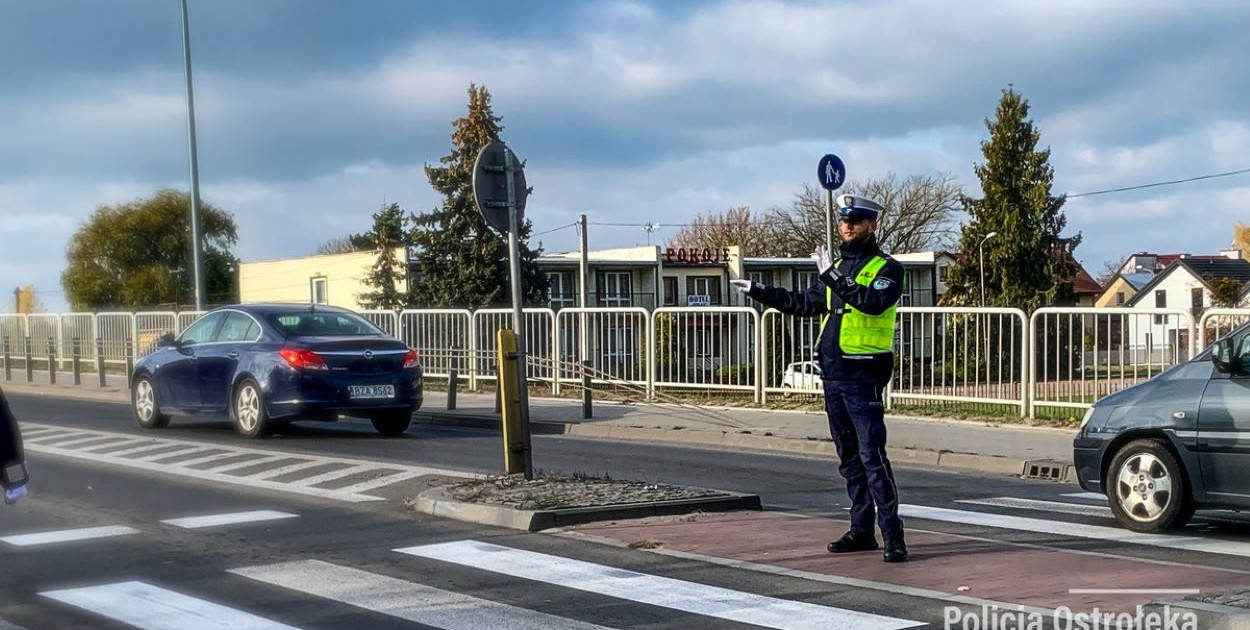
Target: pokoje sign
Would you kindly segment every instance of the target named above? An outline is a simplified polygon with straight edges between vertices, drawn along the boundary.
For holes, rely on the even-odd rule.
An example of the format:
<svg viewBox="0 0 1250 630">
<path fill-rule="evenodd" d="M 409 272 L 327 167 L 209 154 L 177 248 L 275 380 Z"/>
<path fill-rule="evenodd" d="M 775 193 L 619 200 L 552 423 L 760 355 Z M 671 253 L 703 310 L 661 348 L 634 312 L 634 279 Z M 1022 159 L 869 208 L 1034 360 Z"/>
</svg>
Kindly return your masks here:
<svg viewBox="0 0 1250 630">
<path fill-rule="evenodd" d="M 721 264 L 729 262 L 731 251 L 727 248 L 666 248 L 664 260 L 665 264 L 689 264 L 710 263 Z"/>
</svg>

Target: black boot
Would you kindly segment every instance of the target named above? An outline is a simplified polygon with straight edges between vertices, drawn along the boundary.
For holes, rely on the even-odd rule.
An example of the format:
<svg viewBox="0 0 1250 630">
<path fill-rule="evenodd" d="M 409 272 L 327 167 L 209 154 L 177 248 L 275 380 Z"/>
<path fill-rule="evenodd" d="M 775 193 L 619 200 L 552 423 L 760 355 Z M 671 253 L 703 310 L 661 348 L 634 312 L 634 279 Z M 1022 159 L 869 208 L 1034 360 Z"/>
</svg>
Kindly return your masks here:
<svg viewBox="0 0 1250 630">
<path fill-rule="evenodd" d="M 884 561 L 888 563 L 897 563 L 906 561 L 908 557 L 908 552 L 904 540 L 900 538 L 886 541 L 883 556 Z"/>
<path fill-rule="evenodd" d="M 826 549 L 831 553 L 846 553 L 864 551 L 868 551 L 878 549 L 878 544 L 875 537 L 872 533 L 859 534 L 849 531 L 839 539 L 828 544 Z"/>
</svg>

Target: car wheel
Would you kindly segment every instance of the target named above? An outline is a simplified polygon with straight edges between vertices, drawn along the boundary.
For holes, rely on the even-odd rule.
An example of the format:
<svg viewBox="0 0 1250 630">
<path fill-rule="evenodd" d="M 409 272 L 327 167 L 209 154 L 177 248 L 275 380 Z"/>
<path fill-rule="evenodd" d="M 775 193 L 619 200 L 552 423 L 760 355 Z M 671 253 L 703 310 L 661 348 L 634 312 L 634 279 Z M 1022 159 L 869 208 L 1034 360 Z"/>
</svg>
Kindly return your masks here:
<svg viewBox="0 0 1250 630">
<path fill-rule="evenodd" d="M 370 420 L 373 426 L 378 433 L 385 435 L 399 435 L 404 433 L 410 426 L 412 419 L 412 411 L 408 409 L 390 411 L 372 416 Z"/>
<path fill-rule="evenodd" d="M 236 389 L 231 409 L 238 433 L 250 438 L 265 437 L 268 433 L 270 424 L 259 385 L 253 379 L 246 379 L 240 383 Z"/>
<path fill-rule="evenodd" d="M 132 388 L 132 407 L 137 421 L 140 426 L 147 429 L 157 429 L 167 427 L 170 421 L 170 416 L 161 413 L 159 402 L 154 384 L 150 376 L 144 375 L 137 378 Z"/>
<path fill-rule="evenodd" d="M 1154 532 L 1183 527 L 1194 514 L 1184 471 L 1173 454 L 1159 440 L 1143 439 L 1128 443 L 1117 452 L 1110 467 L 1106 486 L 1110 506 L 1117 520 L 1125 527 L 1138 532 Z"/>
</svg>

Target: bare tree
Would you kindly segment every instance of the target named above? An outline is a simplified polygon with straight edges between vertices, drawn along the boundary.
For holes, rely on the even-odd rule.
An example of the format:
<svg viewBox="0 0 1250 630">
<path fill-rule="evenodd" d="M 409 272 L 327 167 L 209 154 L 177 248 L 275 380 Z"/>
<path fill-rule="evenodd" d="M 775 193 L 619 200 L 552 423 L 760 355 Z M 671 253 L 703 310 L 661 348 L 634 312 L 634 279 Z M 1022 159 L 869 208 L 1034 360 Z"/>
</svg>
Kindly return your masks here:
<svg viewBox="0 0 1250 630">
<path fill-rule="evenodd" d="M 773 244 L 772 218 L 768 215 L 753 214 L 750 208 L 746 206 L 732 207 L 720 214 L 698 215 L 692 224 L 684 228 L 668 241 L 668 246 L 676 248 L 721 248 L 736 245 L 741 245 L 745 256 L 761 256 L 768 255 Z"/>
<path fill-rule="evenodd" d="M 941 173 L 935 176 L 911 175 L 900 182 L 893 172 L 881 177 L 850 184 L 845 192 L 870 198 L 882 204 L 888 210 L 881 216 L 877 236 L 883 251 L 903 253 L 945 248 L 953 244 L 958 234 L 955 219 L 964 190 L 950 173 Z M 805 256 L 823 242 L 826 227 L 827 191 L 805 185 L 787 208 L 773 209 L 776 247 L 782 252 L 774 255 Z"/>
<path fill-rule="evenodd" d="M 1095 278 L 1099 285 L 1105 288 L 1109 286 L 1111 282 L 1118 273 L 1125 261 L 1114 259 L 1108 259 L 1103 262 L 1101 269 L 1097 274 Z"/>
<path fill-rule="evenodd" d="M 318 246 L 314 255 L 338 254 L 355 252 L 357 249 L 350 236 L 341 236 L 332 238 Z"/>
<path fill-rule="evenodd" d="M 1250 259 L 1250 225 L 1246 225 L 1239 221 L 1234 225 L 1234 236 L 1232 244 L 1232 248 L 1240 251 L 1243 258 Z"/>
</svg>

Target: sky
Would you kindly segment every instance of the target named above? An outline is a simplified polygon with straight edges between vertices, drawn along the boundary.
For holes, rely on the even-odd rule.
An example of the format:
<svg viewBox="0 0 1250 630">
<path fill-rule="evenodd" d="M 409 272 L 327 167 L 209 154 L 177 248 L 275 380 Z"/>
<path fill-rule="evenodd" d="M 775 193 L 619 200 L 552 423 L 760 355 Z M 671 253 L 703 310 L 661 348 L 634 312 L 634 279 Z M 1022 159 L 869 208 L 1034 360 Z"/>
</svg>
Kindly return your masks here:
<svg viewBox="0 0 1250 630">
<path fill-rule="evenodd" d="M 804 185 L 817 185 L 816 164 L 825 152 L 841 156 L 849 179 L 949 172 L 975 197 L 981 193 L 973 169 L 1001 91 L 1010 85 L 1026 98 L 1055 172 L 1053 193 L 1083 193 L 1250 169 L 1250 37 L 1250 3 L 1238 0 L 1185 3 L 1150 0 L 975 0 L 781 1 L 189 0 L 200 189 L 203 200 L 233 214 L 240 232 L 234 253 L 246 262 L 309 255 L 329 239 L 367 230 L 384 201 L 419 214 L 441 202 L 422 172 L 450 151 L 451 122 L 465 114 L 469 84 L 488 87 L 508 145 L 525 161 L 534 238 L 549 252 L 576 250 L 578 215 L 588 214 L 590 249 L 663 243 L 693 219 L 745 204 L 758 212 L 786 205 Z M 59 283 L 68 241 L 97 207 L 134 201 L 164 187 L 191 188 L 179 0 L 0 0 L 0 310 L 11 306 L 11 288 L 33 284 L 46 311 L 69 310 Z M 1236 221 L 1250 222 L 1250 173 L 1071 199 L 1066 203 L 1067 235 L 1083 234 L 1076 256 L 1093 274 L 1134 252 L 1213 254 L 1228 248 Z"/>
</svg>

